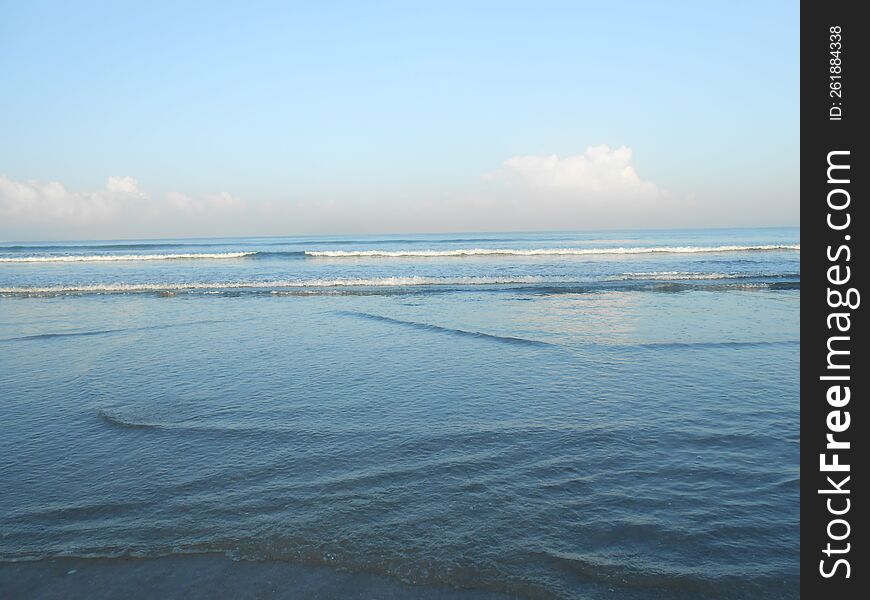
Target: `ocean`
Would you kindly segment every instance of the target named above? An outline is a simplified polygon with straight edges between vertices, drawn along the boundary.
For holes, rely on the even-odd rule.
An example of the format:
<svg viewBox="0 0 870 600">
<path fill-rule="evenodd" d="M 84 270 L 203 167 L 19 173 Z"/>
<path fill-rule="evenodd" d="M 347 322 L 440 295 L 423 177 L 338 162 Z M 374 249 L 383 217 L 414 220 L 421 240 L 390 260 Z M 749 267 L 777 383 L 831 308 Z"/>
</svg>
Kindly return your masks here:
<svg viewBox="0 0 870 600">
<path fill-rule="evenodd" d="M 425 589 L 521 598 L 793 598 L 799 596 L 799 395 L 800 231 L 795 228 L 512 233 L 28 243 L 0 242 L 0 564 L 39 566 L 70 557 L 110 561 L 122 557 L 156 565 L 193 556 L 223 555 L 241 564 L 279 563 L 402 584 L 400 595 L 423 598 Z"/>
</svg>

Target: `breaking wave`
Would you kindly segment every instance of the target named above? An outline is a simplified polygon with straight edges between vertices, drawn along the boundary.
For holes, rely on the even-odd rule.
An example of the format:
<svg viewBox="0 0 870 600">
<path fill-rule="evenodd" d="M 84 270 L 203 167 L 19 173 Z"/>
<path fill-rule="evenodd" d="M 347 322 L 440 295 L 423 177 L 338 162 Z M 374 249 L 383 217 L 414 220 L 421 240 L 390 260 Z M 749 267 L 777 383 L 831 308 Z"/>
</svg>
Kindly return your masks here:
<svg viewBox="0 0 870 600">
<path fill-rule="evenodd" d="M 71 255 L 4 257 L 0 257 L 0 263 L 35 263 L 58 262 L 99 262 L 132 261 L 172 260 L 191 259 L 225 259 L 242 258 L 256 254 L 256 252 L 226 252 L 222 253 L 193 253 L 159 254 L 115 255 Z"/>
<path fill-rule="evenodd" d="M 465 277 L 449 278 L 418 276 L 397 276 L 393 277 L 319 279 L 301 280 L 215 282 L 155 283 L 131 283 L 97 284 L 33 287 L 28 286 L 0 288 L 0 293 L 6 294 L 27 293 L 114 293 L 230 289 L 265 288 L 274 289 L 287 288 L 360 287 L 378 287 L 440 285 L 485 285 L 539 283 L 545 281 L 543 277 L 533 276 L 503 277 Z"/>
<path fill-rule="evenodd" d="M 695 246 L 631 247 L 601 248 L 549 248 L 527 249 L 492 249 L 486 248 L 427 250 L 398 250 L 394 251 L 376 250 L 345 251 L 340 250 L 306 251 L 306 255 L 314 257 L 339 258 L 366 257 L 384 257 L 388 258 L 417 257 L 487 256 L 492 255 L 527 256 L 597 255 L 610 254 L 687 253 L 702 253 L 748 251 L 800 250 L 800 245 L 775 245 L 741 246 L 734 245 L 703 247 Z"/>
<path fill-rule="evenodd" d="M 710 246 L 617 247 L 611 248 L 538 248 L 528 249 L 478 248 L 399 250 L 322 250 L 288 251 L 245 251 L 210 253 L 206 252 L 151 254 L 92 254 L 0 256 L 0 263 L 61 263 L 106 262 L 209 259 L 213 260 L 246 258 L 250 259 L 303 258 L 418 258 L 445 257 L 506 256 L 575 256 L 653 254 L 682 254 L 736 252 L 800 251 L 800 244 L 790 245 L 767 245 L 745 246 L 736 245 Z"/>
<path fill-rule="evenodd" d="M 800 279 L 800 273 L 760 273 L 756 274 L 736 273 L 698 272 L 676 271 L 654 271 L 652 272 L 630 272 L 621 274 L 618 279 L 631 280 L 664 281 L 700 280 L 741 279 L 764 279 L 771 278 L 775 279 L 792 278 Z"/>
<path fill-rule="evenodd" d="M 391 288 L 428 287 L 437 288 L 517 285 L 522 286 L 586 286 L 592 289 L 611 284 L 623 289 L 655 283 L 663 284 L 731 282 L 729 288 L 769 287 L 799 288 L 800 275 L 787 273 L 761 274 L 742 274 L 683 272 L 652 272 L 648 273 L 628 273 L 605 277 L 549 276 L 518 275 L 514 276 L 466 276 L 462 277 L 394 276 L 367 278 L 349 278 L 254 281 L 192 282 L 106 283 L 0 287 L 1 295 L 86 294 L 160 293 L 169 296 L 176 292 L 194 292 L 217 293 L 221 291 L 250 290 L 275 293 L 347 288 Z M 791 283 L 788 279 L 798 280 Z"/>
</svg>

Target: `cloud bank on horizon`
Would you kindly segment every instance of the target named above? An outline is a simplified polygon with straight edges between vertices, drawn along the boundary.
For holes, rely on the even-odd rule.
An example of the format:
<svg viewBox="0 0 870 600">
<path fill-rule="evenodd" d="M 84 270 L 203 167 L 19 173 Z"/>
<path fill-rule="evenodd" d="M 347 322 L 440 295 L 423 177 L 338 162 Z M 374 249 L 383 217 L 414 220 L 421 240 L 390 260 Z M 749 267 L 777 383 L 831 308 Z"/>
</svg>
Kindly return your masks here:
<svg viewBox="0 0 870 600">
<path fill-rule="evenodd" d="M 38 237 L 43 232 L 48 235 L 68 237 L 77 235 L 100 236 L 110 238 L 116 235 L 145 235 L 167 221 L 190 220 L 199 221 L 207 229 L 214 226 L 215 220 L 246 208 L 245 202 L 225 192 L 193 198 L 178 192 L 170 192 L 163 198 L 156 198 L 141 188 L 135 178 L 128 176 L 109 176 L 104 189 L 86 192 L 70 191 L 60 182 L 18 181 L 0 174 L 0 231 L 5 237 L 20 238 L 22 234 Z"/>
<path fill-rule="evenodd" d="M 483 175 L 465 191 L 437 198 L 406 198 L 371 205 L 346 203 L 337 200 L 308 202 L 248 201 L 224 191 L 194 197 L 174 190 L 160 196 L 142 189 L 134 176 L 109 176 L 103 189 L 92 191 L 71 191 L 60 182 L 17 181 L 0 174 L 0 230 L 4 237 L 75 236 L 99 237 L 173 235 L 224 235 L 252 233 L 272 235 L 316 232 L 316 228 L 338 223 L 338 231 L 323 230 L 319 233 L 340 233 L 377 232 L 378 224 L 391 223 L 385 233 L 407 231 L 447 231 L 459 224 L 462 230 L 482 230 L 563 229 L 608 226 L 608 216 L 629 211 L 647 213 L 676 208 L 679 203 L 656 184 L 640 177 L 632 163 L 633 153 L 630 147 L 589 146 L 582 154 L 560 157 L 556 155 L 528 155 L 509 158 L 498 169 Z"/>
</svg>

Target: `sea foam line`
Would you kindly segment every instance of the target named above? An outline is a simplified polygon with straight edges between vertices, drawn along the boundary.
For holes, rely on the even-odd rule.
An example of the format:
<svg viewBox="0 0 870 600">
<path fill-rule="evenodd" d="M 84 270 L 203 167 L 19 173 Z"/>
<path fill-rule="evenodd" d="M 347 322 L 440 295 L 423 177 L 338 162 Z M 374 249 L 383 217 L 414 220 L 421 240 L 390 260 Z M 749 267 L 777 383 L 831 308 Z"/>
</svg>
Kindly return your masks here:
<svg viewBox="0 0 870 600">
<path fill-rule="evenodd" d="M 788 276 L 787 274 L 773 274 L 773 275 L 761 273 L 757 274 L 725 273 L 710 272 L 706 273 L 696 272 L 670 271 L 656 271 L 654 272 L 632 272 L 624 273 L 618 278 L 625 280 L 641 280 L 668 281 L 673 280 L 677 281 L 682 280 L 710 280 L 727 279 L 750 278 L 764 278 Z"/>
<path fill-rule="evenodd" d="M 602 277 L 556 276 L 525 276 L 521 275 L 508 277 L 490 276 L 444 277 L 414 276 L 396 276 L 373 278 L 354 278 L 254 281 L 142 283 L 110 283 L 40 286 L 0 287 L 0 294 L 108 293 L 193 291 L 200 290 L 207 291 L 241 289 L 304 289 L 354 287 L 468 286 L 543 284 L 594 284 L 632 280 L 687 280 L 778 279 L 790 277 L 799 278 L 799 274 L 756 274 L 680 272 L 650 272 L 646 273 L 631 273 Z"/>
<path fill-rule="evenodd" d="M 99 262 L 132 261 L 170 260 L 187 259 L 226 259 L 241 258 L 256 254 L 256 252 L 227 252 L 223 253 L 196 253 L 162 254 L 120 255 L 82 255 L 48 256 L 0 257 L 0 263 L 33 263 L 56 262 Z"/>
<path fill-rule="evenodd" d="M 358 278 L 262 281 L 209 282 L 172 283 L 141 283 L 93 284 L 35 287 L 26 286 L 18 287 L 0 287 L 0 293 L 9 294 L 48 293 L 62 293 L 66 292 L 79 293 L 112 293 L 135 292 L 264 288 L 313 288 L 336 287 L 378 287 L 434 285 L 487 285 L 555 282 L 553 277 L 545 279 L 537 276 L 497 277 L 469 277 L 447 278 L 416 276 L 401 277 Z"/>
<path fill-rule="evenodd" d="M 800 250 L 799 244 L 792 245 L 759 245 L 751 246 L 729 245 L 708 247 L 686 246 L 638 247 L 596 248 L 549 248 L 527 249 L 492 249 L 486 248 L 427 250 L 399 250 L 395 251 L 377 250 L 366 250 L 352 251 L 336 250 L 306 251 L 305 254 L 314 257 L 342 258 L 355 257 L 442 257 L 499 255 L 518 256 L 602 255 L 607 254 L 698 253 L 749 251 Z"/>
</svg>

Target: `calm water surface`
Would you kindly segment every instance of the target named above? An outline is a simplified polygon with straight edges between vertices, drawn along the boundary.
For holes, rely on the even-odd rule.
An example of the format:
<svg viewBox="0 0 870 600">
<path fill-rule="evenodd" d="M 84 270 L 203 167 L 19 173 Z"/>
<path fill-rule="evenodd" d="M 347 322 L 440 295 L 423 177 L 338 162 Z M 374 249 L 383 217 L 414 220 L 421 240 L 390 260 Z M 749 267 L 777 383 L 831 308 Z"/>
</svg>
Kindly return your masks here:
<svg viewBox="0 0 870 600">
<path fill-rule="evenodd" d="M 239 559 L 279 559 L 391 576 L 408 582 L 508 592 L 526 598 L 794 598 L 799 594 L 799 229 L 613 232 L 0 244 L 0 561 L 69 556 L 157 556 L 217 551 Z"/>
</svg>

